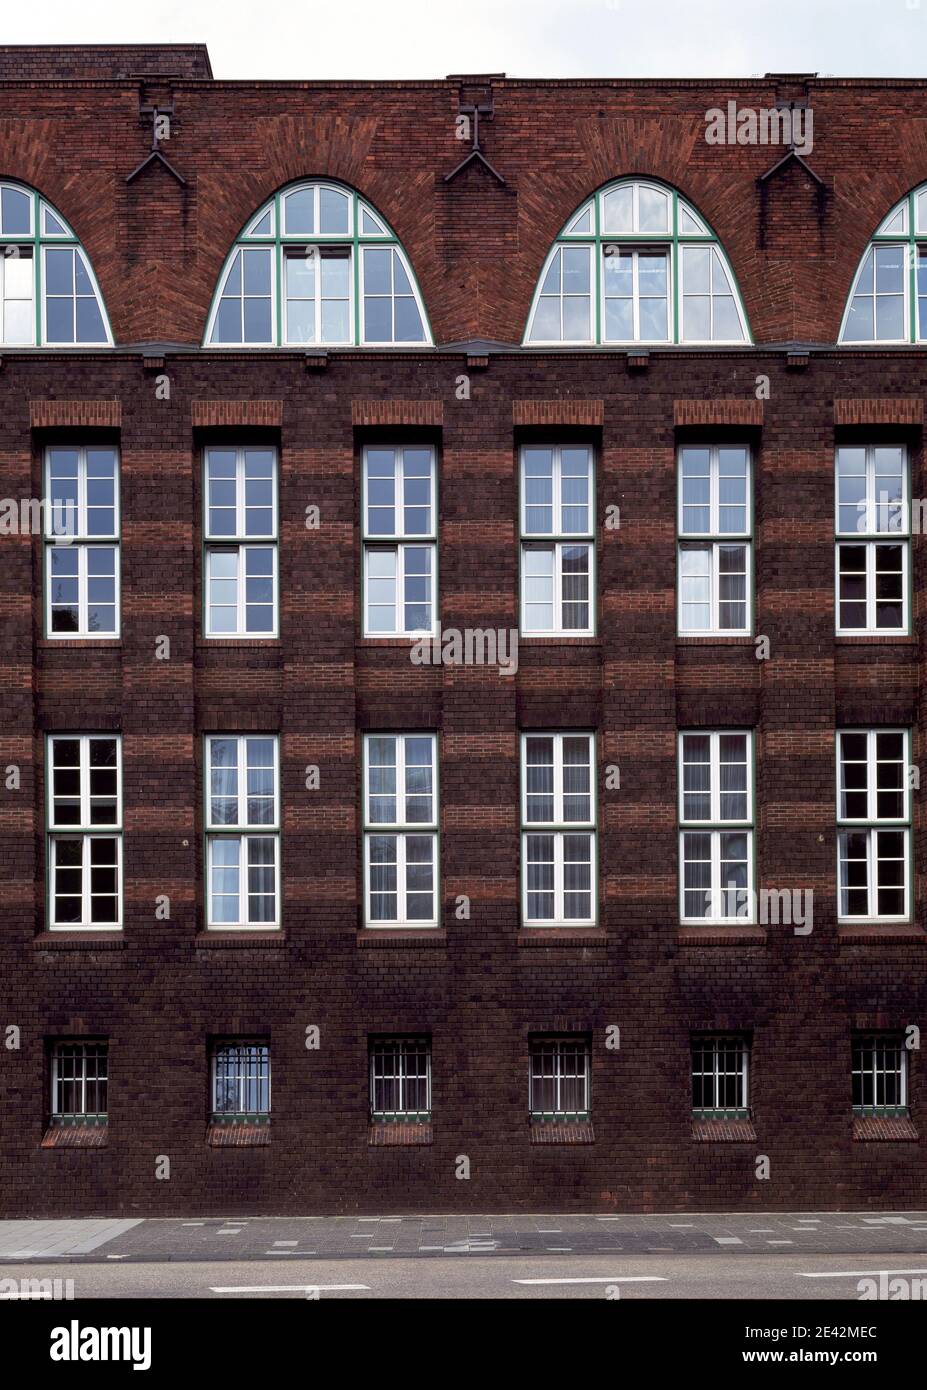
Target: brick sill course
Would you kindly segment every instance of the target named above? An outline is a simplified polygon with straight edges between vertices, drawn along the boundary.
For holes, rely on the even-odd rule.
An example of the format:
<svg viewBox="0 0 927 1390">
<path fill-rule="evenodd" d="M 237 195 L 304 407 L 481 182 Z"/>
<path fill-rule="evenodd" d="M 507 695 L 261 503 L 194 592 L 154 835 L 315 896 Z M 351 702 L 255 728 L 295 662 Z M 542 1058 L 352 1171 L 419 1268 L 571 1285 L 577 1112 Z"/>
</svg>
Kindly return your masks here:
<svg viewBox="0 0 927 1390">
<path fill-rule="evenodd" d="M 607 935 L 604 929 L 595 927 L 587 928 L 565 929 L 537 927 L 531 928 L 523 927 L 517 932 L 516 940 L 518 947 L 605 947 L 607 943 Z"/>
<path fill-rule="evenodd" d="M 42 637 L 37 640 L 37 648 L 41 650 L 72 649 L 88 649 L 117 650 L 121 648 L 122 642 L 121 637 L 99 638 L 84 638 L 80 637 L 62 638 L 50 638 Z"/>
<path fill-rule="evenodd" d="M 927 932 L 920 925 L 909 923 L 894 923 L 862 922 L 838 924 L 837 929 L 838 941 L 843 944 L 927 944 Z"/>
<path fill-rule="evenodd" d="M 433 1144 L 433 1126 L 429 1123 L 398 1123 L 394 1124 L 372 1124 L 368 1126 L 368 1146 L 376 1147 L 387 1146 L 424 1146 Z"/>
<path fill-rule="evenodd" d="M 894 1117 L 888 1116 L 853 1116 L 853 1142 L 879 1141 L 884 1142 L 909 1142 L 918 1140 L 918 1132 L 910 1118 L 903 1116 Z"/>
<path fill-rule="evenodd" d="M 237 932 L 221 931 L 200 931 L 195 935 L 194 944 L 197 949 L 202 948 L 269 947 L 283 947 L 286 943 L 286 935 L 279 929 L 266 931 L 260 930 L 245 930 Z"/>
<path fill-rule="evenodd" d="M 420 948 L 444 947 L 447 943 L 447 934 L 443 928 L 408 929 L 372 928 L 364 928 L 357 931 L 356 940 L 358 947 L 369 948 L 401 948 L 405 947 Z"/>
<path fill-rule="evenodd" d="M 107 1146 L 108 1125 L 83 1124 L 65 1125 L 54 1124 L 47 1127 L 41 1142 L 42 1149 L 79 1148 L 101 1148 Z"/>
<path fill-rule="evenodd" d="M 89 931 L 85 932 L 45 931 L 32 938 L 35 950 L 61 949 L 69 950 L 107 950 L 122 949 L 125 945 L 125 936 L 122 930 L 102 932 Z"/>
<path fill-rule="evenodd" d="M 529 1125 L 531 1145 L 586 1145 L 595 1143 L 594 1126 L 587 1121 L 568 1124 L 539 1123 Z"/>
<path fill-rule="evenodd" d="M 229 1124 L 211 1123 L 207 1126 L 206 1142 L 209 1147 L 261 1147 L 270 1145 L 270 1126 L 244 1123 Z"/>
<path fill-rule="evenodd" d="M 691 1131 L 693 1140 L 700 1142 L 730 1142 L 739 1143 L 756 1141 L 756 1135 L 753 1123 L 748 1119 L 703 1119 L 693 1118 Z"/>
<path fill-rule="evenodd" d="M 677 929 L 677 943 L 682 946 L 726 946 L 763 945 L 768 941 L 768 931 L 763 925 L 747 924 L 743 926 L 724 926 L 680 925 Z"/>
</svg>

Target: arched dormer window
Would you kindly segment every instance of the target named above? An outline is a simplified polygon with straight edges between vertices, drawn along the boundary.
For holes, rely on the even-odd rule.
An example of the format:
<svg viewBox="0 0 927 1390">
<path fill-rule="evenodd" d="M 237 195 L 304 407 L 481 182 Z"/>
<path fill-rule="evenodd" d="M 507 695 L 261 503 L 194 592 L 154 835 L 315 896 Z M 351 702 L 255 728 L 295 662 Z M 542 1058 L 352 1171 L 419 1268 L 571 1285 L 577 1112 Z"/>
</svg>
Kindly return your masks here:
<svg viewBox="0 0 927 1390">
<path fill-rule="evenodd" d="M 623 179 L 600 189 L 570 217 L 547 257 L 535 294 L 525 338 L 526 345 L 583 345 L 651 343 L 749 343 L 749 328 L 731 267 L 716 236 L 701 216 L 673 189 L 649 180 Z"/>
<path fill-rule="evenodd" d="M 405 253 L 387 223 L 355 191 L 333 183 L 312 181 L 294 185 L 276 194 L 250 219 L 231 250 L 220 277 L 205 336 L 206 346 L 277 346 L 334 345 L 395 346 L 432 343 L 422 299 Z"/>
<path fill-rule="evenodd" d="M 87 255 L 63 217 L 33 189 L 8 181 L 0 181 L 0 347 L 112 345 L 112 338 L 101 295 Z"/>
<path fill-rule="evenodd" d="M 839 341 L 843 343 L 915 343 L 927 341 L 927 188 L 927 183 L 911 192 L 893 208 L 878 227 L 858 267 L 844 315 Z"/>
</svg>

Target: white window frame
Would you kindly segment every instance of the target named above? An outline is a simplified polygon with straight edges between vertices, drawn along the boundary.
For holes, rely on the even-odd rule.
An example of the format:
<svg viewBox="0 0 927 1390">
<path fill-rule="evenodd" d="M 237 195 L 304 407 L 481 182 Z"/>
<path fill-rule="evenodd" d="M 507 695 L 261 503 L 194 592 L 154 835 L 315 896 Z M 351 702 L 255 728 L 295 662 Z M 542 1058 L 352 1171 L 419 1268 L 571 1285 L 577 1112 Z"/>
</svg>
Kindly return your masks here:
<svg viewBox="0 0 927 1390">
<path fill-rule="evenodd" d="M 34 259 L 34 253 L 26 259 L 18 255 L 10 257 L 5 254 L 8 243 L 0 243 L 0 345 L 5 349 L 13 350 L 17 348 L 35 346 L 35 307 L 36 275 Z M 6 323 L 5 306 L 9 303 L 29 303 L 30 338 L 26 341 L 21 343 L 8 342 L 6 338 Z M 30 263 L 30 294 L 28 300 L 19 295 L 6 295 L 6 268 L 12 260 L 28 259 Z"/>
<path fill-rule="evenodd" d="M 281 330 L 282 346 L 323 350 L 329 347 L 341 347 L 353 344 L 353 325 L 355 321 L 355 295 L 354 250 L 350 243 L 334 238 L 327 238 L 302 246 L 297 242 L 285 244 L 282 249 Z M 348 267 L 348 336 L 342 339 L 322 339 L 322 300 L 333 298 L 322 294 L 321 264 L 324 250 L 339 249 L 343 247 L 347 250 L 347 255 L 338 258 L 346 260 Z M 308 342 L 302 339 L 291 339 L 289 332 L 289 306 L 291 297 L 287 291 L 285 262 L 296 250 L 303 250 L 305 260 L 312 259 L 316 262 L 315 277 L 317 292 L 313 298 L 314 310 L 314 338 Z M 295 302 L 310 302 L 300 296 Z M 339 295 L 338 302 L 346 302 Z"/>
<path fill-rule="evenodd" d="M 270 1042 L 259 1039 L 246 1039 L 224 1038 L 216 1041 L 210 1049 L 210 1116 L 217 1120 L 224 1116 L 270 1116 L 272 1107 L 272 1063 Z M 242 1108 L 221 1111 L 217 1109 L 217 1080 L 219 1053 L 230 1048 L 242 1049 L 249 1048 L 263 1048 L 267 1055 L 267 1110 L 248 1111 Z M 246 1075 L 239 1068 L 236 1079 L 236 1085 L 238 1089 L 238 1099 L 242 1099 L 242 1085 Z"/>
<path fill-rule="evenodd" d="M 910 244 L 905 238 L 881 237 L 877 235 L 868 244 L 859 262 L 846 303 L 837 341 L 839 345 L 855 348 L 866 346 L 885 346 L 910 344 L 907 328 L 910 322 L 909 269 Z M 871 253 L 873 257 L 873 293 L 866 298 L 873 298 L 873 335 L 876 331 L 877 305 L 875 251 L 884 248 L 900 248 L 902 252 L 903 268 L 902 272 L 903 296 L 902 322 L 905 330 L 904 335 L 898 338 L 844 338 L 849 323 L 850 313 L 865 266 Z M 885 297 L 896 297 L 893 291 Z M 915 318 L 915 334 L 917 331 L 917 323 Z"/>
<path fill-rule="evenodd" d="M 684 925 L 754 924 L 756 920 L 755 863 L 754 745 L 753 730 L 692 728 L 680 731 L 677 737 L 677 767 L 679 834 L 678 840 L 679 854 L 678 888 L 680 923 Z M 712 912 L 696 917 L 687 917 L 685 905 L 685 838 L 687 834 L 710 834 Z M 698 820 L 685 817 L 684 756 L 685 741 L 688 736 L 710 737 L 710 818 Z M 733 736 L 745 738 L 747 819 L 726 819 L 721 816 L 720 739 Z M 743 833 L 746 837 L 747 888 L 746 913 L 730 915 L 714 910 L 724 906 L 728 890 L 721 882 L 721 835 Z"/>
<path fill-rule="evenodd" d="M 48 930 L 58 932 L 119 931 L 123 929 L 124 901 L 123 866 L 123 816 L 122 735 L 113 733 L 79 734 L 57 732 L 46 734 L 45 749 L 46 814 L 46 873 L 48 888 Z M 90 818 L 90 775 L 89 746 L 94 739 L 116 743 L 116 818 L 112 824 L 93 823 Z M 54 774 L 54 743 L 58 740 L 79 742 L 80 818 L 79 823 L 57 823 L 55 819 Z M 95 839 L 114 840 L 116 847 L 116 922 L 96 922 L 92 921 L 91 866 L 90 844 Z M 56 922 L 57 868 L 56 842 L 64 839 L 80 840 L 81 844 L 81 920 L 77 922 Z"/>
<path fill-rule="evenodd" d="M 672 244 L 667 243 L 641 244 L 639 236 L 633 241 L 624 241 L 619 233 L 613 237 L 603 236 L 601 279 L 601 306 L 602 344 L 608 346 L 643 343 L 656 345 L 671 344 L 673 340 L 673 302 L 674 260 Z M 607 250 L 607 246 L 615 246 L 620 255 L 630 255 L 632 259 L 632 289 L 631 296 L 633 337 L 613 339 L 606 336 L 607 313 L 606 306 L 608 299 L 628 298 L 624 296 L 606 295 L 605 261 L 611 258 Z M 666 264 L 666 296 L 642 296 L 648 299 L 666 298 L 666 336 L 658 338 L 641 338 L 640 319 L 640 288 L 639 259 L 642 254 L 652 256 L 657 254 L 664 257 Z"/>
<path fill-rule="evenodd" d="M 363 638 L 370 639 L 407 638 L 411 640 L 434 637 L 438 630 L 438 577 L 437 460 L 435 447 L 430 444 L 385 444 L 364 446 L 361 459 L 361 510 L 363 565 L 363 590 L 362 594 Z M 392 533 L 371 534 L 368 527 L 368 455 L 370 449 L 392 449 L 396 457 L 395 477 L 396 488 L 393 506 L 395 527 L 404 526 L 405 461 L 404 456 L 406 448 L 417 451 L 427 449 L 430 454 L 430 478 L 429 528 L 427 532 L 407 535 L 403 530 Z M 431 553 L 431 626 L 425 630 L 406 630 L 405 625 L 405 552 L 407 548 L 429 549 Z M 369 623 L 369 574 L 368 555 L 374 551 L 387 551 L 396 555 L 395 604 L 396 628 L 392 631 L 371 631 Z"/>
<path fill-rule="evenodd" d="M 203 454 L 203 636 L 212 642 L 249 640 L 257 642 L 276 640 L 279 636 L 280 622 L 279 567 L 279 489 L 280 467 L 279 451 L 275 445 L 230 445 L 207 446 Z M 243 529 L 246 518 L 245 499 L 245 455 L 250 450 L 270 452 L 273 460 L 271 482 L 272 530 L 270 534 L 246 536 Z M 218 452 L 236 451 L 236 497 L 235 510 L 236 534 L 224 536 L 210 534 L 210 505 L 209 456 L 213 448 Z M 251 633 L 246 630 L 247 612 L 246 587 L 246 554 L 251 550 L 270 550 L 272 561 L 272 629 Z M 236 555 L 236 594 L 237 610 L 235 631 L 213 632 L 211 628 L 211 598 L 212 558 L 216 553 L 231 553 Z"/>
<path fill-rule="evenodd" d="M 56 642 L 81 639 L 118 640 L 121 636 L 121 452 L 117 445 L 75 445 L 63 443 L 46 447 L 43 460 L 43 514 L 44 548 L 43 564 L 45 637 Z M 97 448 L 111 448 L 115 457 L 114 480 L 114 530 L 112 534 L 89 534 L 87 513 L 88 451 Z M 77 473 L 78 495 L 76 513 L 76 531 L 64 541 L 57 539 L 54 530 L 55 516 L 51 498 L 51 456 L 54 449 L 74 449 L 78 455 Z M 52 553 L 57 547 L 76 551 L 78 558 L 78 631 L 52 631 Z M 114 550 L 114 629 L 110 632 L 89 631 L 88 553 L 91 548 Z"/>
<path fill-rule="evenodd" d="M 256 731 L 237 733 L 216 731 L 205 736 L 204 744 L 205 856 L 206 874 L 205 891 L 206 931 L 271 931 L 280 929 L 282 917 L 281 888 L 281 824 L 280 745 L 279 735 Z M 247 813 L 247 740 L 253 738 L 272 742 L 274 753 L 273 823 L 249 823 L 240 820 L 242 808 Z M 248 911 L 248 848 L 250 840 L 270 839 L 274 845 L 274 919 L 257 921 L 241 920 L 242 910 Z M 237 740 L 238 823 L 213 823 L 211 801 L 212 742 Z M 214 845 L 219 839 L 239 841 L 238 884 L 239 922 L 212 922 L 212 878 Z"/>
<path fill-rule="evenodd" d="M 901 637 L 909 635 L 911 619 L 910 590 L 911 543 L 910 464 L 909 449 L 904 445 L 884 445 L 877 441 L 856 445 L 837 445 L 834 456 L 835 593 L 835 628 L 837 636 L 857 636 Z M 876 553 L 879 547 L 888 545 L 900 546 L 902 557 L 901 583 L 902 623 L 900 627 L 876 627 Z M 840 481 L 839 460 L 841 448 L 863 448 L 865 452 L 865 510 L 859 518 L 864 522 L 863 528 L 848 532 L 840 528 Z M 857 545 L 865 549 L 866 623 L 864 627 L 842 627 L 841 622 L 841 546 Z M 879 529 L 880 512 L 875 469 L 875 451 L 881 447 L 899 447 L 901 454 L 902 497 L 900 512 L 893 513 L 900 523 L 897 528 Z"/>
<path fill-rule="evenodd" d="M 568 638 L 595 635 L 597 608 L 595 519 L 596 513 L 596 460 L 593 445 L 581 444 L 539 443 L 519 446 L 519 488 L 520 532 L 519 553 L 520 575 L 520 636 L 527 638 Z M 564 449 L 583 448 L 588 451 L 588 527 L 580 532 L 564 529 L 562 517 L 562 455 Z M 528 504 L 527 497 L 526 452 L 534 447 L 552 450 L 552 515 L 553 529 L 549 532 L 529 530 L 527 523 Z M 553 625 L 548 629 L 527 627 L 528 609 L 526 590 L 526 555 L 529 550 L 553 550 Z M 566 628 L 563 623 L 564 602 L 563 591 L 563 548 L 572 545 L 586 545 L 588 552 L 588 624 L 581 628 Z"/>
<path fill-rule="evenodd" d="M 689 637 L 728 637 L 749 636 L 753 629 L 753 461 L 751 448 L 746 442 L 733 440 L 728 443 L 704 445 L 682 443 L 677 450 L 676 475 L 677 507 L 677 635 Z M 720 531 L 720 451 L 729 448 L 743 449 L 746 457 L 746 518 L 748 530 L 741 533 Z M 683 483 L 683 454 L 687 448 L 707 448 L 709 452 L 709 492 L 710 530 L 706 532 L 684 530 Z M 682 555 L 683 550 L 708 550 L 710 555 L 711 625 L 707 628 L 689 628 L 684 626 Z M 721 628 L 720 623 L 720 550 L 726 546 L 743 546 L 745 551 L 745 625 L 740 628 Z"/>
<path fill-rule="evenodd" d="M 433 929 L 440 926 L 441 898 L 439 847 L 439 762 L 438 735 L 433 731 L 412 731 L 370 730 L 363 735 L 363 776 L 362 799 L 363 821 L 363 869 L 364 891 L 363 920 L 365 928 L 372 930 L 395 929 Z M 396 740 L 396 786 L 397 816 L 402 811 L 402 817 L 393 822 L 373 822 L 370 812 L 370 739 L 388 738 Z M 397 915 L 395 919 L 373 919 L 371 912 L 371 864 L 369 842 L 372 835 L 390 837 L 396 841 Z M 406 813 L 406 741 L 413 738 L 430 740 L 431 749 L 431 819 L 427 821 L 407 821 Z M 408 836 L 429 837 L 432 844 L 432 915 L 426 919 L 408 917 L 406 843 Z"/>
<path fill-rule="evenodd" d="M 520 745 L 521 882 L 521 918 L 523 926 L 535 928 L 592 927 L 598 923 L 597 743 L 595 734 L 587 730 L 567 731 L 553 731 L 545 729 L 522 730 Z M 535 738 L 553 738 L 554 821 L 528 820 L 527 753 L 528 740 Z M 531 835 L 548 835 L 553 838 L 554 864 L 554 902 L 555 916 L 551 918 L 533 918 L 529 916 L 529 898 L 527 841 Z M 587 739 L 589 749 L 589 819 L 580 821 L 564 821 L 563 816 L 563 742 L 572 738 Z M 583 918 L 566 918 L 565 913 L 565 877 L 564 842 L 567 835 L 588 836 L 590 843 L 590 916 Z"/>
<path fill-rule="evenodd" d="M 79 244 L 72 242 L 51 246 L 44 243 L 44 235 L 41 247 L 42 262 L 41 299 L 41 318 L 43 346 L 55 347 L 94 348 L 113 345 L 110 329 L 102 295 L 88 256 Z M 75 258 L 75 293 L 70 296 L 51 295 L 51 298 L 69 298 L 72 303 L 72 321 L 74 328 L 74 338 L 66 340 L 49 340 L 47 329 L 48 278 L 46 268 L 47 252 L 53 250 L 64 249 L 73 251 Z M 105 333 L 105 339 L 91 342 L 77 339 L 77 299 L 91 296 L 78 296 L 76 288 L 76 262 L 78 258 L 82 263 L 84 270 L 93 289 Z"/>
<path fill-rule="evenodd" d="M 882 539 L 873 539 L 863 535 L 853 540 L 849 538 L 838 538 L 835 545 L 835 615 L 837 636 L 902 638 L 910 634 L 910 539 L 900 536 L 886 536 Z M 841 592 L 840 583 L 841 572 L 840 561 L 841 547 L 853 545 L 864 548 L 866 557 L 866 626 L 845 628 L 840 625 Z M 896 546 L 900 548 L 902 557 L 901 584 L 902 624 L 898 627 L 876 627 L 877 609 L 876 586 L 876 553 L 879 547 Z"/>
<path fill-rule="evenodd" d="M 912 831 L 911 798 L 907 775 L 910 767 L 910 730 L 902 727 L 839 728 L 835 741 L 836 769 L 837 852 L 837 922 L 849 923 L 880 922 L 906 922 L 910 920 L 912 885 Z M 903 817 L 878 817 L 877 812 L 877 739 L 880 734 L 902 735 L 903 741 L 902 770 Z M 901 833 L 903 841 L 904 886 L 904 908 L 902 914 L 879 914 L 877 910 L 878 892 L 877 874 L 878 864 L 878 837 L 882 832 Z M 863 817 L 849 817 L 842 814 L 843 774 L 842 741 L 843 735 L 866 735 L 867 816 Z M 864 914 L 842 912 L 843 893 L 840 876 L 843 836 L 852 833 L 866 835 L 867 895 L 867 910 Z"/>
</svg>

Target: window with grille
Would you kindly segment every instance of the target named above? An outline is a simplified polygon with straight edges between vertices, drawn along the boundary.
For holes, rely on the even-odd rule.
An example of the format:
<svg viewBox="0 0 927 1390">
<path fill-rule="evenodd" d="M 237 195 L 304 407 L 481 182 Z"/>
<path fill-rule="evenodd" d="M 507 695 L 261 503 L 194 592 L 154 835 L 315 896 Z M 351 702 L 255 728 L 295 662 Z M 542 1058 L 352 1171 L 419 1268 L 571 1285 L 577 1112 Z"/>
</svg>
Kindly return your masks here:
<svg viewBox="0 0 927 1390">
<path fill-rule="evenodd" d="M 594 925 L 596 918 L 596 824 L 594 735 L 586 733 L 548 733 L 538 731 L 522 735 L 522 912 L 525 925 Z"/>
<path fill-rule="evenodd" d="M 901 1034 L 870 1034 L 856 1033 L 852 1039 L 852 1097 L 854 1113 L 867 1116 L 906 1116 L 908 1112 L 907 1075 L 907 1052 Z"/>
<path fill-rule="evenodd" d="M 743 1035 L 706 1035 L 694 1035 L 691 1045 L 692 1109 L 694 1115 L 703 1118 L 747 1118 L 749 1114 L 749 1092 L 748 1088 L 750 1051 L 749 1040 Z"/>
<path fill-rule="evenodd" d="M 589 1121 L 590 1115 L 590 1057 L 588 1039 L 579 1037 L 563 1036 L 534 1038 L 530 1041 L 529 1082 L 529 1112 L 532 1123 L 564 1123 Z"/>
<path fill-rule="evenodd" d="M 59 1123 L 104 1123 L 107 1117 L 108 1044 L 105 1040 L 57 1041 L 51 1051 L 51 1113 L 53 1121 Z"/>
<path fill-rule="evenodd" d="M 907 920 L 910 909 L 910 795 L 908 787 L 909 732 L 897 729 L 839 730 L 837 735 L 838 889 L 838 915 L 841 920 L 888 919 Z"/>
<path fill-rule="evenodd" d="M 265 1123 L 269 1121 L 271 1102 L 270 1048 L 266 1042 L 250 1040 L 219 1041 L 213 1048 L 211 1062 L 211 1109 L 213 1119 L 224 1122 L 243 1121 Z"/>
<path fill-rule="evenodd" d="M 426 1123 L 431 1121 L 431 1042 L 426 1036 L 371 1039 L 369 1050 L 371 1120 L 375 1123 Z"/>
</svg>

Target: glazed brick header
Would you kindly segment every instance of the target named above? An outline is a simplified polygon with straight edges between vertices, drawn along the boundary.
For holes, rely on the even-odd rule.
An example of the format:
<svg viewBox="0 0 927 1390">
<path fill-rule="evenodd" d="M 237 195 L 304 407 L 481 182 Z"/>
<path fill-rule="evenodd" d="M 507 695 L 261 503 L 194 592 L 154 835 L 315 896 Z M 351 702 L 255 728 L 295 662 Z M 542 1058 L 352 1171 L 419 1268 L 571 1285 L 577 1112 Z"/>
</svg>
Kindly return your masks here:
<svg viewBox="0 0 927 1390">
<path fill-rule="evenodd" d="M 280 428 L 283 420 L 283 400 L 193 400 L 191 410 L 193 428 L 228 427 L 261 427 Z"/>
<path fill-rule="evenodd" d="M 68 428 L 120 428 L 122 420 L 121 402 L 117 400 L 35 400 L 30 403 L 31 429 Z"/>
<path fill-rule="evenodd" d="M 715 426 L 763 426 L 763 401 L 754 399 L 722 398 L 703 400 L 674 400 L 674 423 L 676 427 Z"/>
<path fill-rule="evenodd" d="M 254 211 L 278 189 L 300 178 L 329 177 L 354 187 L 388 219 L 409 254 L 438 344 L 521 344 L 535 287 L 550 245 L 571 214 L 595 189 L 620 176 L 655 177 L 678 189 L 710 223 L 725 247 L 740 286 L 755 343 L 833 344 L 855 271 L 872 232 L 899 198 L 927 178 L 923 129 L 927 108 L 925 81 L 776 78 L 718 80 L 515 80 L 497 76 L 412 82 L 223 82 L 210 80 L 200 49 L 168 46 L 149 50 L 0 50 L 0 174 L 38 187 L 70 222 L 88 250 L 104 296 L 116 342 L 121 345 L 201 345 L 216 283 L 233 240 Z M 758 182 L 786 153 L 781 146 L 706 143 L 706 114 L 730 101 L 757 111 L 794 98 L 807 101 L 813 112 L 813 145 L 805 160 L 820 184 L 795 160 L 786 160 L 769 180 Z M 481 145 L 504 185 L 475 162 L 447 181 L 470 147 L 456 136 L 459 105 L 475 98 L 494 109 L 480 124 Z M 139 106 L 173 106 L 170 138 L 161 147 L 183 184 L 157 160 L 128 185 L 125 179 L 151 152 L 151 125 Z M 139 71 L 182 74 L 139 82 Z"/>
<path fill-rule="evenodd" d="M 601 427 L 604 422 L 604 404 L 602 400 L 513 400 L 513 425 L 517 427 L 538 426 L 584 426 Z"/>
<path fill-rule="evenodd" d="M 443 403 L 439 400 L 354 400 L 351 405 L 352 423 L 355 427 L 406 426 L 420 426 L 441 427 L 443 423 Z"/>
<path fill-rule="evenodd" d="M 877 398 L 873 399 L 834 399 L 834 423 L 839 426 L 896 425 L 922 425 L 924 417 L 923 400 L 919 398 Z"/>
</svg>

